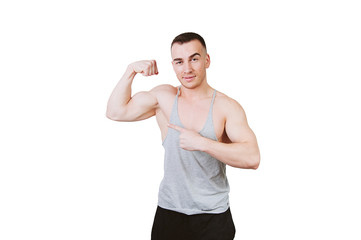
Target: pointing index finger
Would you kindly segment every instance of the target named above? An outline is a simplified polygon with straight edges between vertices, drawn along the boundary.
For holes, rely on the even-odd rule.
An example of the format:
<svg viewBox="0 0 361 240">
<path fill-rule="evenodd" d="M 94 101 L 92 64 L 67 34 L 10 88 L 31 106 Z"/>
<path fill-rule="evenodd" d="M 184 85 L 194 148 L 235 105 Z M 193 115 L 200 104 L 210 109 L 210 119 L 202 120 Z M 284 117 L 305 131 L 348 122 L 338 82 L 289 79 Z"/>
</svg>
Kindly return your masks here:
<svg viewBox="0 0 361 240">
<path fill-rule="evenodd" d="M 173 124 L 168 124 L 168 128 L 169 127 L 176 130 L 180 132 L 184 129 L 183 128 Z"/>
</svg>

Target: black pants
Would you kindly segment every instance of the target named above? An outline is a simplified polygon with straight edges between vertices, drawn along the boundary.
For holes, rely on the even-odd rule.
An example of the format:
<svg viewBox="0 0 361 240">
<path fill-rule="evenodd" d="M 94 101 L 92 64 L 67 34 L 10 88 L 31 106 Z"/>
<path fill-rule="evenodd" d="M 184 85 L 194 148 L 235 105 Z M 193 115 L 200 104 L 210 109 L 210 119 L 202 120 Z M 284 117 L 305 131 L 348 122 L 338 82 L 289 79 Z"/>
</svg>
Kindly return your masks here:
<svg viewBox="0 0 361 240">
<path fill-rule="evenodd" d="M 230 240 L 234 239 L 235 233 L 235 228 L 230 210 L 229 208 L 225 213 L 215 214 L 204 214 L 188 215 L 161 208 L 158 206 L 155 216 L 152 231 L 152 240 Z"/>
</svg>

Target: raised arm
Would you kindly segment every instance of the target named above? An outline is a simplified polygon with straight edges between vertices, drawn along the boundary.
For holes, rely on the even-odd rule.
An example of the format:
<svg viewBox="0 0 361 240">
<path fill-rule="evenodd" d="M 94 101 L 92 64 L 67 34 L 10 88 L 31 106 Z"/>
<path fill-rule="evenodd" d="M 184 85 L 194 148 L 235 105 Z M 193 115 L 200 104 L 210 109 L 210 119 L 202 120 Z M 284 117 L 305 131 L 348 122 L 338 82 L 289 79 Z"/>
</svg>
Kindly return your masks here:
<svg viewBox="0 0 361 240">
<path fill-rule="evenodd" d="M 137 121 L 146 119 L 155 115 L 155 112 L 158 105 L 158 102 L 156 97 L 152 91 L 146 92 L 138 92 L 132 97 L 131 87 L 133 80 L 137 73 L 140 73 L 144 76 L 151 76 L 159 73 L 157 67 L 155 60 L 145 60 L 132 63 L 127 68 L 123 76 L 118 83 L 114 89 L 108 101 L 106 115 L 109 119 L 117 121 Z"/>
</svg>

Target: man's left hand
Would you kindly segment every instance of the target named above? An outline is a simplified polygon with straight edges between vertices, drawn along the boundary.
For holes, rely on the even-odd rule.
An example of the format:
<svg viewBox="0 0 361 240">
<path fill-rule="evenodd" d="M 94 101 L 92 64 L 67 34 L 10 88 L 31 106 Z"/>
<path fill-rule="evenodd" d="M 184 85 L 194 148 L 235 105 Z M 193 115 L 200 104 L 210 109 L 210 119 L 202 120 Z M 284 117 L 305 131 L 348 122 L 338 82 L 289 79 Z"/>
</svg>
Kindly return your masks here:
<svg viewBox="0 0 361 240">
<path fill-rule="evenodd" d="M 169 127 L 176 130 L 180 133 L 179 139 L 180 147 L 184 149 L 184 150 L 193 151 L 200 151 L 202 145 L 204 141 L 204 137 L 203 137 L 198 133 L 192 130 L 189 130 L 176 125 L 170 124 L 168 124 L 168 128 Z"/>
</svg>

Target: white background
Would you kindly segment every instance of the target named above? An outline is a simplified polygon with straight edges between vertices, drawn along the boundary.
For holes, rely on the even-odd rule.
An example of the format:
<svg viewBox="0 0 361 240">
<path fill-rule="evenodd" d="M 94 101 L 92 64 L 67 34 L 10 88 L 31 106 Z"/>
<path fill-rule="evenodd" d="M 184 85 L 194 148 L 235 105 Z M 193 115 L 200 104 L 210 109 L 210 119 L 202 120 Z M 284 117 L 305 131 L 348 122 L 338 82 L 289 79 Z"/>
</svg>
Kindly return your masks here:
<svg viewBox="0 0 361 240">
<path fill-rule="evenodd" d="M 0 79 L 0 141 L 0 240 L 17 239 L 149 239 L 157 202 L 158 187 L 163 175 L 163 153 L 159 130 L 154 119 L 133 123 L 119 123 L 108 120 L 105 116 L 106 103 L 113 88 L 130 62 L 143 59 L 154 59 L 158 61 L 159 75 L 147 78 L 136 76 L 133 91 L 147 90 L 159 84 L 178 84 L 170 63 L 170 43 L 176 35 L 186 31 L 196 31 L 205 38 L 212 63 L 208 73 L 209 84 L 240 102 L 258 139 L 262 158 L 260 167 L 257 171 L 227 168 L 231 189 L 231 208 L 237 229 L 236 239 L 361 239 L 360 155 L 361 116 L 360 112 L 361 48 L 361 9 L 356 1 L 343 0 L 263 1 L 82 1 L 0 1 Z"/>
</svg>

